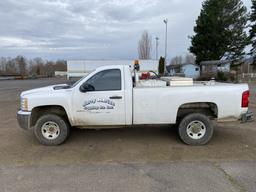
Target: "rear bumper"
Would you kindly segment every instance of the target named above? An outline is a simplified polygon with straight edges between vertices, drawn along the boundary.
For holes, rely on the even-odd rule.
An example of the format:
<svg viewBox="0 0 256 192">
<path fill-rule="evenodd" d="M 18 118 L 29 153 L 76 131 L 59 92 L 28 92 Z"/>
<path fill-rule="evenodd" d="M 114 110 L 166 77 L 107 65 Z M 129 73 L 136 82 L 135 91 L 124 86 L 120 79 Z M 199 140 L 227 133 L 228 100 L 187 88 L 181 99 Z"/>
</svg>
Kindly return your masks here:
<svg viewBox="0 0 256 192">
<path fill-rule="evenodd" d="M 253 121 L 253 113 L 249 111 L 248 112 L 242 115 L 241 122 L 244 123 Z"/>
<path fill-rule="evenodd" d="M 30 122 L 31 112 L 18 111 L 17 116 L 17 120 L 19 124 L 20 128 L 27 130 L 30 128 Z"/>
</svg>

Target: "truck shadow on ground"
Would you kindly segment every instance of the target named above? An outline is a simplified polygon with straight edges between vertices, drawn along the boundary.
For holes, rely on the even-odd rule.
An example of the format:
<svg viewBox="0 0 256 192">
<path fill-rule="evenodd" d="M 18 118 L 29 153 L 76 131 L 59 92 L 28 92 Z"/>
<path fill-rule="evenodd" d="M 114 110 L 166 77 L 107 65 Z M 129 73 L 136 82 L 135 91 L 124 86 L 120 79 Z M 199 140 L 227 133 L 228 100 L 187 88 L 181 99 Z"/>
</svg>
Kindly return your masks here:
<svg viewBox="0 0 256 192">
<path fill-rule="evenodd" d="M 187 146 L 179 139 L 178 128 L 174 126 L 172 127 L 162 126 L 157 127 L 135 128 L 113 129 L 83 129 L 71 128 L 71 133 L 70 137 L 66 143 L 67 144 L 85 142 L 85 140 L 92 142 L 95 140 L 96 142 L 101 141 L 101 142 L 106 141 L 125 140 L 125 141 L 149 143 L 155 142 L 157 143 L 161 142 L 165 142 L 177 144 L 181 144 L 183 146 Z M 214 145 L 225 141 L 227 145 L 234 142 L 239 143 L 239 139 L 243 143 L 243 135 L 237 134 L 233 131 L 227 128 L 218 126 L 215 130 L 212 140 L 207 145 Z"/>
<path fill-rule="evenodd" d="M 134 128 L 112 129 L 82 129 L 72 128 L 70 138 L 68 139 L 68 143 L 79 142 L 84 142 L 85 138 L 88 142 L 89 139 L 92 143 L 95 139 L 96 143 L 98 141 L 107 141 L 109 140 L 113 142 L 114 141 L 119 140 L 135 142 L 140 142 L 147 143 L 158 142 L 171 141 L 182 144 L 178 136 L 178 132 L 176 127 L 158 126 L 160 127 L 156 127 L 148 128 L 150 127 L 142 128 L 144 127 L 138 128 L 139 127 Z"/>
</svg>

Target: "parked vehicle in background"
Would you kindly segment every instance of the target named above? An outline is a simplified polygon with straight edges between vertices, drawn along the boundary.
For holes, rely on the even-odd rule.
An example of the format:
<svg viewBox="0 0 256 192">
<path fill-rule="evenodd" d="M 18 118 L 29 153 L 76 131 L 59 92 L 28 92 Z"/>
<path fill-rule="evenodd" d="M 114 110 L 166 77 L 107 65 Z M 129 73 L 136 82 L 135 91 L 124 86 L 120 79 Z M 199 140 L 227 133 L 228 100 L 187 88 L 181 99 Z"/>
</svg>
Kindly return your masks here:
<svg viewBox="0 0 256 192">
<path fill-rule="evenodd" d="M 248 112 L 249 98 L 249 89 L 247 84 L 230 84 L 218 83 L 214 81 L 204 82 L 194 82 L 189 78 L 165 77 L 161 78 L 157 76 L 151 78 L 146 75 L 149 79 L 140 80 L 139 65 L 137 65 L 133 71 L 128 65 L 114 65 L 108 66 L 100 67 L 77 82 L 73 86 L 63 85 L 57 85 L 26 91 L 21 93 L 21 108 L 17 116 L 20 126 L 25 129 L 33 129 L 36 137 L 42 144 L 49 145 L 58 145 L 64 142 L 68 138 L 70 131 L 70 127 L 85 128 L 117 128 L 150 125 L 168 125 L 177 124 L 179 128 L 179 135 L 183 142 L 190 145 L 203 145 L 209 142 L 213 135 L 214 129 L 212 121 L 235 121 L 242 120 L 245 122 L 251 118 L 252 114 Z"/>
</svg>

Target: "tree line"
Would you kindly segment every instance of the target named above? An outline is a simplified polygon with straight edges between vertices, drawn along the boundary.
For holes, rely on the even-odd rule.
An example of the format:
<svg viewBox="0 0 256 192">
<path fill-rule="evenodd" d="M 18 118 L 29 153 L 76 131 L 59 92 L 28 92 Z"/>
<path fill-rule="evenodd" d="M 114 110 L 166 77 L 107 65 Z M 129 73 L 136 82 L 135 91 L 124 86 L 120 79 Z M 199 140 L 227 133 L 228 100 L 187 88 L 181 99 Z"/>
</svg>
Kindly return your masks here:
<svg viewBox="0 0 256 192">
<path fill-rule="evenodd" d="M 66 61 L 62 60 L 53 61 L 45 60 L 39 57 L 31 59 L 28 59 L 23 56 L 18 56 L 14 58 L 8 57 L 1 57 L 0 60 L 0 75 L 5 75 L 14 76 L 18 75 L 22 77 L 22 78 L 26 76 L 41 76 L 50 77 L 54 76 L 54 72 L 57 71 L 67 71 L 67 68 Z"/>
</svg>

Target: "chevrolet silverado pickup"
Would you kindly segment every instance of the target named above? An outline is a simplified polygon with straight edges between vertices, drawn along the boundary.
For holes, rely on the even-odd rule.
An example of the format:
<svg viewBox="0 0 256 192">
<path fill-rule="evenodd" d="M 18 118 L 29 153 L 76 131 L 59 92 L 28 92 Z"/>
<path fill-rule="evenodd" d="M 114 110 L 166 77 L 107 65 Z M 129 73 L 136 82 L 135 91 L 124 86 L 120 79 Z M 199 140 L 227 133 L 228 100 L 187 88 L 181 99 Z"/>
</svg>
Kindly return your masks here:
<svg viewBox="0 0 256 192">
<path fill-rule="evenodd" d="M 214 130 L 213 121 L 246 121 L 251 118 L 252 114 L 248 112 L 249 96 L 249 88 L 247 84 L 235 84 L 219 83 L 214 81 L 202 82 L 195 82 L 191 79 L 187 78 L 167 77 L 158 77 L 156 74 L 155 78 L 141 79 L 139 71 L 132 70 L 130 66 L 106 66 L 98 68 L 72 85 L 63 84 L 34 89 L 27 91 L 21 92 L 21 104 L 17 117 L 20 127 L 24 129 L 33 129 L 35 135 L 41 144 L 48 145 L 58 145 L 64 142 L 68 138 L 71 127 L 96 129 L 109 128 L 119 128 L 150 125 L 178 125 L 178 132 L 181 139 L 184 143 L 191 145 L 203 145 L 209 142 L 213 135 Z"/>
</svg>

